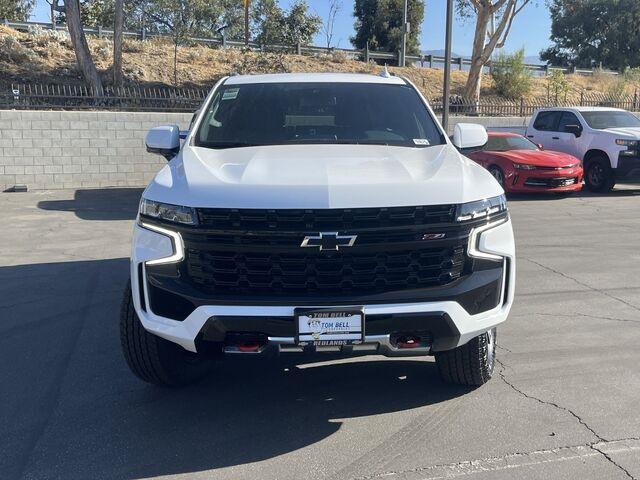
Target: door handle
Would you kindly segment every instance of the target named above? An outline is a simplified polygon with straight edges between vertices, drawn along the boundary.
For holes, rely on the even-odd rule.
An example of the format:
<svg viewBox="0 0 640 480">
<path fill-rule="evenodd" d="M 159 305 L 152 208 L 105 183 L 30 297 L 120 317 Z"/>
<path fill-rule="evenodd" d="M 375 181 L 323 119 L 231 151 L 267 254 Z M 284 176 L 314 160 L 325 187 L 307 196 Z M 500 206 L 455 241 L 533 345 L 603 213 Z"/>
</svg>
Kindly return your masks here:
<svg viewBox="0 0 640 480">
<path fill-rule="evenodd" d="M 552 138 L 552 139 L 557 140 L 561 139 L 560 138 L 555 136 L 553 137 Z"/>
<path fill-rule="evenodd" d="M 534 135 L 527 135 L 527 138 L 534 138 Z"/>
</svg>

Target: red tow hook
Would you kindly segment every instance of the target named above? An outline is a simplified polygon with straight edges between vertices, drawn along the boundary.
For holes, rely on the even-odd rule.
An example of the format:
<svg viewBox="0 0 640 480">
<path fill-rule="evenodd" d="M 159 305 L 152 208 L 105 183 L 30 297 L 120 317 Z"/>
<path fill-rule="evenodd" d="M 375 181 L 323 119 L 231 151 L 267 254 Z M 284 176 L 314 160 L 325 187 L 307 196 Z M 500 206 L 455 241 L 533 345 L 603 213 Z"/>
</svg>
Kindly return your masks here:
<svg viewBox="0 0 640 480">
<path fill-rule="evenodd" d="M 398 348 L 403 349 L 409 349 L 416 348 L 420 346 L 420 341 L 414 338 L 409 338 L 402 340 L 398 340 L 397 345 Z"/>
<path fill-rule="evenodd" d="M 238 344 L 238 349 L 242 352 L 253 352 L 258 351 L 260 347 L 259 343 L 255 342 L 246 342 Z"/>
</svg>

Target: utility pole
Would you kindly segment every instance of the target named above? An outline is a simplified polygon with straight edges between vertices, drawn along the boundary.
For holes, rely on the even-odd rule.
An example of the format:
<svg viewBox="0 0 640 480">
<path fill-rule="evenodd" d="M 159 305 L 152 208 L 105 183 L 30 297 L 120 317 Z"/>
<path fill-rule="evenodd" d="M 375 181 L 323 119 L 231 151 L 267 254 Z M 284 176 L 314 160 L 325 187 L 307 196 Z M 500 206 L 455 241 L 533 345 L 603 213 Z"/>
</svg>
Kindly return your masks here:
<svg viewBox="0 0 640 480">
<path fill-rule="evenodd" d="M 450 77 L 451 72 L 452 30 L 453 6 L 453 0 L 447 0 L 446 21 L 445 48 L 445 67 L 444 74 L 443 97 L 443 110 L 442 123 L 443 129 L 447 132 L 449 117 Z"/>
<path fill-rule="evenodd" d="M 245 45 L 247 45 L 248 47 L 249 41 L 249 0 L 244 0 L 244 17 L 245 39 Z"/>
<path fill-rule="evenodd" d="M 408 0 L 404 0 L 403 19 L 403 37 L 399 65 L 401 67 L 405 67 L 406 65 L 407 36 L 410 30 L 410 25 L 408 22 Z"/>
</svg>

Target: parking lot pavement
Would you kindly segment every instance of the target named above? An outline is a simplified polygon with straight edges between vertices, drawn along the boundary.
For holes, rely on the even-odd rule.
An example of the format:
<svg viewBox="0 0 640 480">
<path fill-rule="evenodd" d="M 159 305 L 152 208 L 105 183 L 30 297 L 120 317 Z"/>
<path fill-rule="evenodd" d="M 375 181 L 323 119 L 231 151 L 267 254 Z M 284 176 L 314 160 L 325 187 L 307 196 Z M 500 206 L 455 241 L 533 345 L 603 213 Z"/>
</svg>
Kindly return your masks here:
<svg viewBox="0 0 640 480">
<path fill-rule="evenodd" d="M 0 194 L 4 222 L 0 244 L 0 479 L 77 479 L 202 478 L 215 479 L 366 479 L 421 480 L 457 476 L 473 479 L 538 478 L 640 479 L 640 274 L 640 189 L 625 188 L 605 196 L 515 197 L 510 202 L 518 249 L 517 299 L 509 321 L 499 329 L 499 367 L 494 379 L 476 391 L 442 385 L 432 359 L 389 360 L 381 357 L 352 358 L 283 356 L 270 362 L 240 361 L 222 364 L 220 370 L 201 384 L 182 390 L 159 389 L 143 384 L 130 374 L 120 353 L 117 322 L 120 298 L 126 280 L 131 225 L 141 191 L 122 189 Z"/>
</svg>

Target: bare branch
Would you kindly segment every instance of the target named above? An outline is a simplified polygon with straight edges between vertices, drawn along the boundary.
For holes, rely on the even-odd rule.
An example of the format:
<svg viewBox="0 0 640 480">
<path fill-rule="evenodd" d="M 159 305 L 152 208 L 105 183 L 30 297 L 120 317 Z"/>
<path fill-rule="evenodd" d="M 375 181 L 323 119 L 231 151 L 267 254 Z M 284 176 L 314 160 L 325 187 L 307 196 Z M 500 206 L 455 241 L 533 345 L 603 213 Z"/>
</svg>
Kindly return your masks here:
<svg viewBox="0 0 640 480">
<path fill-rule="evenodd" d="M 508 24 L 500 40 L 496 45 L 496 48 L 503 48 L 511 28 L 514 19 L 519 12 L 528 4 L 530 0 L 524 0 L 522 4 L 518 8 L 517 4 L 517 0 L 514 3 L 513 10 L 509 18 Z"/>
</svg>

